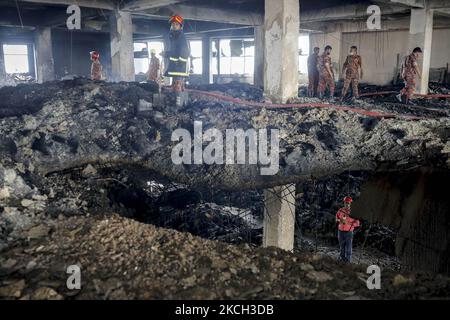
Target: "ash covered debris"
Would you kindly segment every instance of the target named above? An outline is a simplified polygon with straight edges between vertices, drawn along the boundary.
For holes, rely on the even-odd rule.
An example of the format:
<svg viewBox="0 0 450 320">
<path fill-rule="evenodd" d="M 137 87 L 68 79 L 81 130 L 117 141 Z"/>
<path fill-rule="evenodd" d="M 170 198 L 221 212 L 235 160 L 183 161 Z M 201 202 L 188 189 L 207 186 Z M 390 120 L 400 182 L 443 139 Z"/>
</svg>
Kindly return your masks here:
<svg viewBox="0 0 450 320">
<path fill-rule="evenodd" d="M 150 244 L 136 238 L 136 251 L 131 250 L 128 243 L 124 248 L 125 234 L 120 229 L 128 228 L 149 237 L 174 238 L 172 245 L 162 248 L 156 256 L 145 256 L 164 270 L 169 264 L 168 257 L 178 246 L 179 237 L 194 238 L 195 248 L 207 246 L 209 242 L 182 234 L 163 231 L 104 213 L 114 212 L 122 216 L 162 227 L 173 228 L 211 239 L 241 244 L 246 242 L 257 244 L 261 241 L 262 196 L 261 189 L 290 182 L 299 183 L 297 190 L 305 195 L 298 200 L 300 225 L 313 236 L 317 228 L 316 213 L 321 217 L 321 237 L 325 242 L 332 239 L 329 217 L 335 209 L 333 200 L 344 187 L 348 169 L 357 177 L 350 187 L 351 194 L 357 195 L 361 185 L 371 172 L 402 171 L 414 166 L 431 166 L 448 171 L 450 147 L 448 143 L 449 119 L 435 112 L 433 120 L 409 121 L 398 119 L 378 119 L 330 109 L 269 110 L 256 108 L 250 109 L 214 100 L 193 97 L 190 104 L 181 110 L 153 106 L 146 116 L 137 115 L 136 110 L 140 104 L 150 102 L 157 89 L 151 85 L 128 83 L 109 84 L 77 79 L 72 81 L 52 82 L 44 85 L 18 86 L 14 92 L 7 88 L 0 89 L 0 148 L 2 155 L 0 162 L 0 205 L 2 209 L 0 247 L 2 251 L 3 293 L 18 292 L 25 298 L 45 293 L 61 298 L 69 297 L 59 286 L 59 280 L 41 274 L 35 281 L 31 280 L 27 272 L 41 269 L 53 271 L 48 261 L 59 261 L 58 267 L 75 257 L 92 267 L 92 256 L 103 257 L 100 266 L 89 271 L 89 277 L 99 285 L 79 298 L 93 297 L 116 298 L 148 297 L 149 288 L 156 298 L 163 292 L 173 297 L 237 298 L 242 297 L 359 297 L 357 286 L 332 296 L 327 292 L 342 285 L 339 274 L 334 274 L 335 262 L 328 261 L 298 272 L 297 263 L 312 264 L 302 252 L 280 268 L 292 271 L 292 277 L 302 271 L 310 283 L 328 283 L 332 285 L 310 289 L 294 283 L 283 293 L 279 292 L 292 278 L 262 269 L 249 278 L 241 263 L 248 263 L 248 259 L 225 265 L 203 278 L 194 271 L 189 275 L 205 281 L 204 286 L 216 282 L 223 286 L 220 291 L 208 290 L 200 292 L 187 283 L 185 292 L 175 291 L 178 279 L 187 279 L 181 269 L 160 281 L 157 288 L 150 286 L 160 274 L 150 274 L 136 277 L 131 287 L 124 285 L 128 280 L 113 280 L 107 283 L 98 279 L 99 272 L 110 272 L 106 265 L 120 261 L 117 276 L 126 272 L 131 277 L 135 276 L 132 265 L 141 263 L 139 256 Z M 194 120 L 201 120 L 207 126 L 224 130 L 230 128 L 278 128 L 282 129 L 280 171 L 277 176 L 261 178 L 257 167 L 248 166 L 229 168 L 221 166 L 173 166 L 170 159 L 172 131 L 180 127 L 191 128 Z M 447 279 L 435 278 L 429 281 L 426 275 L 411 275 L 412 282 L 417 281 L 420 287 L 402 287 L 405 291 L 381 293 L 371 298 L 390 297 L 413 297 L 422 293 L 427 297 L 445 296 L 449 290 L 439 291 L 435 287 L 447 288 Z M 247 95 L 245 87 L 233 85 L 229 88 L 213 86 L 201 89 L 214 91 L 219 89 L 239 98 L 258 99 L 258 91 Z M 96 247 L 97 236 L 91 232 L 97 223 L 112 229 L 102 235 L 107 239 L 119 239 L 115 250 L 106 244 Z M 380 228 L 367 240 L 369 245 L 385 237 L 384 251 L 390 252 L 391 231 Z M 269 253 L 275 257 L 263 265 L 273 264 L 281 255 L 276 251 L 257 249 L 255 260 Z M 247 292 L 256 280 L 263 279 L 268 283 L 256 292 Z M 16 247 L 29 251 L 34 258 L 29 261 L 16 255 Z M 85 240 L 78 248 L 63 254 L 74 239 L 80 237 Z M 362 101 L 358 106 L 371 110 L 384 110 L 381 106 Z M 240 255 L 241 249 L 219 244 L 212 246 L 218 250 L 230 250 Z M 188 260 L 190 264 L 203 271 L 204 261 Z M 311 187 L 310 178 L 322 179 L 317 190 Z M 219 270 L 231 273 L 230 279 L 222 279 Z M 193 256 L 191 248 L 180 255 Z M 351 277 L 358 277 L 358 271 L 352 269 Z M 313 204 L 319 196 L 323 200 L 320 204 Z M 239 191 L 228 194 L 221 189 Z M 141 282 L 143 287 L 132 294 Z M 244 280 L 242 287 L 233 285 Z M 231 259 L 228 254 L 220 259 Z"/>
<path fill-rule="evenodd" d="M 394 299 L 441 298 L 446 297 L 450 289 L 450 280 L 442 276 L 432 276 L 426 273 L 412 273 L 402 274 L 384 269 L 381 290 L 367 290 L 365 266 L 338 265 L 336 261 L 319 255 L 305 254 L 291 254 L 275 248 L 251 248 L 245 245 L 234 246 L 215 241 L 209 241 L 184 233 L 157 228 L 113 215 L 93 217 L 75 217 L 55 221 L 51 228 L 43 226 L 35 227 L 33 232 L 35 236 L 25 247 L 28 253 L 24 255 L 20 250 L 20 246 L 2 252 L 0 263 L 1 280 L 0 297 L 12 299 L 207 299 Z M 84 290 L 69 291 L 65 285 L 66 281 L 65 265 L 79 263 L 83 268 Z"/>
<path fill-rule="evenodd" d="M 138 84 L 113 84 L 89 82 L 77 80 L 37 86 L 39 101 L 33 110 L 15 110 L 14 116 L 3 115 L 1 122 L 2 144 L 11 150 L 9 156 L 17 162 L 32 164 L 35 173 L 43 174 L 91 163 L 135 163 L 159 172 L 174 181 L 199 185 L 204 184 L 231 189 L 244 188 L 266 187 L 298 181 L 312 175 L 317 177 L 341 172 L 349 167 L 355 170 L 375 170 L 382 164 L 395 170 L 402 170 L 401 163 L 408 162 L 408 166 L 423 165 L 447 166 L 446 137 L 449 127 L 448 117 L 440 117 L 416 122 L 397 119 L 380 120 L 370 131 L 361 122 L 365 117 L 350 112 L 328 109 L 285 110 L 245 109 L 229 110 L 229 104 L 195 98 L 187 108 L 177 111 L 155 107 L 148 117 L 136 117 L 135 110 L 140 101 L 149 101 L 154 90 Z M 257 166 L 249 166 L 225 168 L 217 165 L 184 167 L 171 165 L 171 133 L 178 128 L 192 128 L 192 123 L 197 120 L 202 121 L 205 128 L 214 127 L 220 130 L 235 128 L 245 129 L 276 128 L 281 130 L 281 155 L 279 173 L 269 179 L 261 177 Z M 4 87 L 0 92 L 6 102 L 17 100 L 27 106 L 26 100 L 33 99 L 32 91 L 24 95 L 19 89 L 12 94 Z M 405 136 L 401 139 L 389 133 L 392 129 L 405 131 Z M 423 145 L 432 147 L 434 151 L 425 158 Z M 13 105 L 3 105 L 2 110 L 14 109 Z M 304 123 L 315 123 L 308 131 Z M 365 108 L 382 108 L 366 103 Z M 16 144 L 17 154 L 12 144 L 11 139 Z"/>
</svg>

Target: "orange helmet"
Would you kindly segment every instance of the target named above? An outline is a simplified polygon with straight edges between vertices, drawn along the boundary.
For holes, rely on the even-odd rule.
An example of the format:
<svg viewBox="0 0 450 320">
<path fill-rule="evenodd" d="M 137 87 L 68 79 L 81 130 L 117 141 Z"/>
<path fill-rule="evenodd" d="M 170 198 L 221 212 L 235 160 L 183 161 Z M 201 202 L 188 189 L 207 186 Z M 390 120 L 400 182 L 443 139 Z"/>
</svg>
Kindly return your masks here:
<svg viewBox="0 0 450 320">
<path fill-rule="evenodd" d="M 170 17 L 169 22 L 170 23 L 176 22 L 183 26 L 184 20 L 180 15 L 175 14 Z"/>
<path fill-rule="evenodd" d="M 347 197 L 344 198 L 344 202 L 347 203 L 352 203 L 353 201 L 353 199 L 352 198 L 347 196 Z"/>
<path fill-rule="evenodd" d="M 96 60 L 99 59 L 99 55 L 100 56 L 98 52 L 96 51 L 92 51 L 90 52 L 91 58 Z"/>
</svg>

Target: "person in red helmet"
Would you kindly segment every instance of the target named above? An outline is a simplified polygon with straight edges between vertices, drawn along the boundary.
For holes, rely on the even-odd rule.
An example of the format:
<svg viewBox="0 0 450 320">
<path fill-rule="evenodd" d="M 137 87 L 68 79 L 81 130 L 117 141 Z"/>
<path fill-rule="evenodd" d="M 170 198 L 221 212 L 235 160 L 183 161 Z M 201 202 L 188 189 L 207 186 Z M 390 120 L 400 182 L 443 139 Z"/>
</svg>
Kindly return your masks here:
<svg viewBox="0 0 450 320">
<path fill-rule="evenodd" d="M 99 60 L 99 53 L 96 51 L 92 51 L 91 53 L 90 51 L 91 62 L 92 60 L 91 71 L 91 79 L 94 80 L 102 80 L 102 66 Z"/>
<path fill-rule="evenodd" d="M 190 50 L 188 42 L 183 31 L 184 19 L 178 15 L 173 15 L 169 20 L 171 27 L 169 35 L 170 45 L 170 50 L 164 52 L 164 55 L 169 61 L 165 76 L 172 77 L 173 80 L 172 85 L 175 92 L 179 93 L 184 91 L 185 80 L 189 77 L 189 68 L 188 59 L 190 55 Z"/>
<path fill-rule="evenodd" d="M 344 207 L 339 209 L 336 215 L 336 223 L 338 223 L 338 237 L 340 248 L 340 259 L 345 262 L 351 263 L 352 255 L 352 249 L 353 235 L 354 229 L 360 226 L 360 221 L 351 217 L 350 215 L 351 211 L 351 205 L 354 200 L 350 197 L 344 197 Z"/>
</svg>

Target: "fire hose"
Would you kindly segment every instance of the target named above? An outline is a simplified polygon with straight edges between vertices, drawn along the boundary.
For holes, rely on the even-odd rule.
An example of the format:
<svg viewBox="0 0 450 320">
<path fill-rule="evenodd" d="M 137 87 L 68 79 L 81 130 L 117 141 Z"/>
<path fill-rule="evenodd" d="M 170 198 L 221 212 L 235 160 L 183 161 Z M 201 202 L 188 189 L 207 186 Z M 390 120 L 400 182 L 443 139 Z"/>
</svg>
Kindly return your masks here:
<svg viewBox="0 0 450 320">
<path fill-rule="evenodd" d="M 413 96 L 420 97 L 426 99 L 438 99 L 442 98 L 446 99 L 450 98 L 450 94 L 413 94 Z M 380 91 L 382 92 L 377 92 L 363 93 L 358 96 L 362 97 L 366 97 L 383 95 L 398 94 L 398 91 Z"/>
<path fill-rule="evenodd" d="M 371 111 L 359 108 L 355 108 L 347 106 L 338 105 L 321 103 L 286 104 L 275 104 L 260 102 L 250 101 L 232 97 L 221 94 L 193 89 L 186 89 L 188 92 L 202 96 L 213 98 L 231 103 L 249 107 L 257 107 L 269 109 L 288 109 L 311 108 L 331 108 L 333 109 L 347 111 L 363 115 L 377 118 L 394 119 L 392 118 L 407 120 L 418 120 L 433 119 L 429 117 L 425 117 L 402 115 L 391 113 Z"/>
</svg>

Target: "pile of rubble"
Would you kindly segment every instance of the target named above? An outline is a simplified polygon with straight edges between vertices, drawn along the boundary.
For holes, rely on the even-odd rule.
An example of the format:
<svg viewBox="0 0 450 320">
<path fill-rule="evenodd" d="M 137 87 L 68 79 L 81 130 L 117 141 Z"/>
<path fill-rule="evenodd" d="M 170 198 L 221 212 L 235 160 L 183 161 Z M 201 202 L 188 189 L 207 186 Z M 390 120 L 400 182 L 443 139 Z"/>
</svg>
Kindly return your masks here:
<svg viewBox="0 0 450 320">
<path fill-rule="evenodd" d="M 381 272 L 381 290 L 369 290 L 367 286 L 368 275 L 365 266 L 342 265 L 329 258 L 320 255 L 302 254 L 291 254 L 275 248 L 252 248 L 246 245 L 235 246 L 216 241 L 210 241 L 195 237 L 190 234 L 157 228 L 115 215 L 87 216 L 44 221 L 30 228 L 20 241 L 2 252 L 0 260 L 0 297 L 12 299 L 393 299 L 448 298 L 450 291 L 450 279 L 443 276 L 420 273 L 401 274 L 385 270 Z M 65 284 L 68 278 L 67 267 L 77 264 L 81 270 L 81 290 L 69 290 Z"/>
<path fill-rule="evenodd" d="M 448 295 L 448 279 L 435 275 L 387 276 L 385 291 L 368 292 L 362 279 L 364 271 L 337 264 L 331 260 L 304 254 L 286 254 L 274 249 L 256 249 L 242 245 L 246 242 L 256 244 L 261 242 L 262 189 L 289 183 L 299 183 L 298 192 L 303 194 L 298 203 L 303 227 L 317 228 L 316 214 L 321 217 L 323 239 L 334 237 L 326 218 L 334 215 L 338 190 L 343 188 L 348 170 L 352 171 L 351 193 L 357 195 L 367 172 L 387 170 L 401 171 L 414 166 L 428 165 L 448 171 L 450 148 L 448 140 L 450 125 L 448 117 L 435 114 L 435 118 L 415 122 L 398 119 L 377 119 L 339 110 L 326 109 L 268 110 L 264 108 L 244 108 L 224 102 L 194 97 L 186 108 L 178 110 L 150 105 L 157 88 L 151 84 L 93 82 L 82 78 L 40 85 L 22 85 L 0 89 L 0 263 L 0 296 L 20 298 L 56 297 L 105 298 L 332 298 L 440 297 Z M 222 131 L 231 128 L 247 129 L 276 128 L 281 130 L 279 173 L 270 177 L 260 176 L 259 165 L 229 166 L 218 165 L 204 166 L 173 165 L 170 157 L 172 148 L 171 133 L 178 128 L 192 129 L 193 121 L 203 121 L 205 127 L 214 127 Z M 221 90 L 235 97 L 260 101 L 265 100 L 260 89 L 233 84 L 198 88 L 211 91 Z M 64 290 L 67 265 L 78 264 L 85 270 L 86 288 L 76 293 Z M 160 227 L 173 228 L 211 239 L 241 244 L 237 247 L 196 238 L 189 234 L 156 228 L 147 223 Z M 136 112 L 141 105 L 151 106 L 148 114 L 143 116 Z M 362 102 L 367 109 L 383 109 L 383 106 Z M 317 190 L 310 186 L 312 177 L 319 181 Z"/>
</svg>

